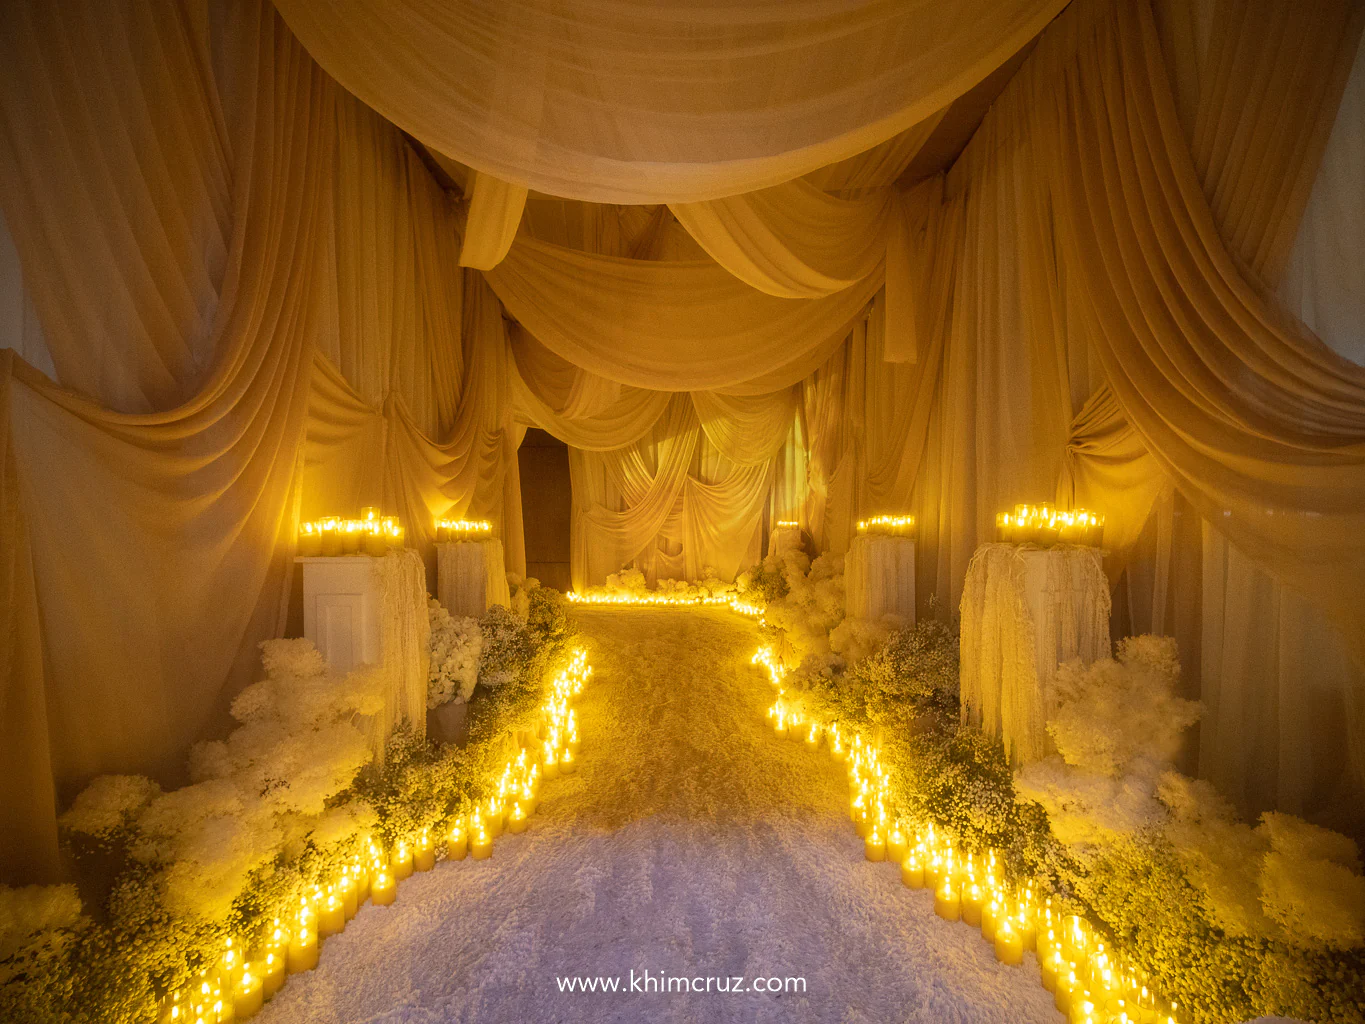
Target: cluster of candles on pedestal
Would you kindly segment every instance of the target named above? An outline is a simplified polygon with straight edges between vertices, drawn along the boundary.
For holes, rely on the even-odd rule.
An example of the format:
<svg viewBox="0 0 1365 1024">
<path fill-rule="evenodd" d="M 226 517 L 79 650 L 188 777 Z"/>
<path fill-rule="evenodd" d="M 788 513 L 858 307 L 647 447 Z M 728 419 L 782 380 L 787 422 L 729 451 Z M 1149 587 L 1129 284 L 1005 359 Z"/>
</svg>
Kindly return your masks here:
<svg viewBox="0 0 1365 1024">
<path fill-rule="evenodd" d="M 776 522 L 776 527 L 780 529 L 799 529 L 799 521 L 789 520 L 780 520 Z"/>
<path fill-rule="evenodd" d="M 1055 1007 L 1073 1024 L 1177 1024 L 1177 1004 L 1158 1001 L 1141 972 L 1107 949 L 1087 920 L 1053 909 L 1051 898 L 1039 900 L 1030 882 L 1007 882 L 997 850 L 970 851 L 955 848 L 951 837 L 937 833 L 932 826 L 918 832 L 890 814 L 890 773 L 877 748 L 856 731 L 842 729 L 837 721 L 823 726 L 787 703 L 781 685 L 786 672 L 771 648 L 762 648 L 753 656 L 753 663 L 764 666 L 778 692 L 777 702 L 766 713 L 776 733 L 817 750 L 824 744 L 833 757 L 846 764 L 850 786 L 850 815 L 863 841 L 866 860 L 898 864 L 903 885 L 933 890 L 936 915 L 980 930 L 1002 964 L 1021 965 L 1026 950 L 1037 953 L 1043 986 L 1053 994 Z"/>
<path fill-rule="evenodd" d="M 1016 505 L 1014 512 L 999 512 L 996 517 L 996 542 L 1017 544 L 1032 544 L 1048 547 L 1059 543 L 1100 547 L 1103 541 L 1104 516 L 1084 509 L 1059 510 L 1049 503 Z"/>
<path fill-rule="evenodd" d="M 397 516 L 382 516 L 377 507 L 364 507 L 359 519 L 343 519 L 337 516 L 326 516 L 315 521 L 300 523 L 297 535 L 297 554 L 302 557 L 335 556 L 360 554 L 381 557 L 391 548 L 400 549 L 404 546 L 404 530 Z"/>
<path fill-rule="evenodd" d="M 490 537 L 492 532 L 492 522 L 485 520 L 474 520 L 437 518 L 434 524 L 437 543 L 462 541 Z"/>
<path fill-rule="evenodd" d="M 356 854 L 331 883 L 308 888 L 291 907 L 264 930 L 250 961 L 230 937 L 215 966 L 203 971 L 191 984 L 166 996 L 160 1017 L 161 1024 L 214 1024 L 251 1017 L 281 988 L 288 975 L 311 970 L 318 965 L 321 940 L 342 931 L 367 899 L 377 905 L 394 904 L 398 882 L 434 868 L 437 857 L 436 842 L 428 829 L 399 842 L 386 854 L 371 841 L 365 854 Z M 444 842 L 447 860 L 490 858 L 493 840 L 504 832 L 522 833 L 537 805 L 541 780 L 576 771 L 579 738 L 575 713 L 570 705 L 593 673 L 581 648 L 555 677 L 534 729 L 521 736 L 517 755 L 508 761 L 486 798 L 454 822 Z"/>
<path fill-rule="evenodd" d="M 911 515 L 880 515 L 858 521 L 856 527 L 858 534 L 874 534 L 898 536 L 912 536 L 915 531 L 915 518 Z"/>
</svg>

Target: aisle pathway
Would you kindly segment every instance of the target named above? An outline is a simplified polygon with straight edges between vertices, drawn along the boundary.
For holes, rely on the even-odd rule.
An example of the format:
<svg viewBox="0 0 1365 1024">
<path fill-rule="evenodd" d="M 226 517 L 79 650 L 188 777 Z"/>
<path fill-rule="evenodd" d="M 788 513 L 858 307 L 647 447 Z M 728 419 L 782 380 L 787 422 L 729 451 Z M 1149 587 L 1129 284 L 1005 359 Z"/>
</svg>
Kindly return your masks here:
<svg viewBox="0 0 1365 1024">
<path fill-rule="evenodd" d="M 596 676 L 577 704 L 583 743 L 579 773 L 550 782 L 528 833 L 498 840 L 492 861 L 445 863 L 402 884 L 394 907 L 365 907 L 343 934 L 328 941 L 318 970 L 291 981 L 259 1017 L 263 1024 L 364 1022 L 683 1021 L 983 1022 L 1060 1024 L 1031 955 L 1023 968 L 1003 968 L 976 931 L 935 918 L 930 893 L 905 889 L 892 865 L 867 863 L 848 818 L 845 777 L 828 757 L 775 738 L 762 717 L 773 690 L 748 662 L 757 640 L 753 627 L 727 610 L 580 610 Z M 630 992 L 631 973 L 642 976 L 805 978 L 805 993 Z M 620 978 L 618 993 L 561 993 L 558 977 Z"/>
</svg>

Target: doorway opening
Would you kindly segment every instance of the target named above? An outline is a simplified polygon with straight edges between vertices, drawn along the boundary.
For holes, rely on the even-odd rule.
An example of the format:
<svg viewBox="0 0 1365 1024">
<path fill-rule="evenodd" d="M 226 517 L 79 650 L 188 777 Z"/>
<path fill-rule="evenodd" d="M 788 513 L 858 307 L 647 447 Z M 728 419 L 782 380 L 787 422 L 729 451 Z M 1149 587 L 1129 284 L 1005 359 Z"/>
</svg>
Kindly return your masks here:
<svg viewBox="0 0 1365 1024">
<path fill-rule="evenodd" d="M 527 575 L 536 578 L 544 585 L 566 592 L 571 589 L 570 540 L 572 495 L 567 445 L 541 429 L 529 428 L 518 453 Z"/>
</svg>

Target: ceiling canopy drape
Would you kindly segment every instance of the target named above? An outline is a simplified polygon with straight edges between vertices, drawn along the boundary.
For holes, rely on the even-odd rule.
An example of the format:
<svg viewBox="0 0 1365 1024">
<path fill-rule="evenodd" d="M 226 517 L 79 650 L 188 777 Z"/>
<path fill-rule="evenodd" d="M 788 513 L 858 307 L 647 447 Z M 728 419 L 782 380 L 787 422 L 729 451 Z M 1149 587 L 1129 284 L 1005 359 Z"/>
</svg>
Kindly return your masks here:
<svg viewBox="0 0 1365 1024">
<path fill-rule="evenodd" d="M 349 91 L 425 144 L 483 173 L 551 195 L 609 203 L 691 202 L 735 195 L 775 185 L 872 148 L 934 114 L 1002 64 L 1066 6 L 1067 0 L 862 0 L 849 3 L 801 0 L 756 4 L 748 0 L 653 4 L 613 0 L 353 0 L 341 6 L 326 0 L 277 0 L 283 17 L 316 60 Z"/>
</svg>

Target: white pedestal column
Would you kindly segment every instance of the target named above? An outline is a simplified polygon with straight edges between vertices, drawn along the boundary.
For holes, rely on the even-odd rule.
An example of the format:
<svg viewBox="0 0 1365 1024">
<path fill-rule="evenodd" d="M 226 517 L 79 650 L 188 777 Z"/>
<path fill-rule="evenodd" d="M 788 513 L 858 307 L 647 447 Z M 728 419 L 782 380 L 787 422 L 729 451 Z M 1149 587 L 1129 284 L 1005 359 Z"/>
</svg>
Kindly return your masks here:
<svg viewBox="0 0 1365 1024">
<path fill-rule="evenodd" d="M 800 551 L 804 549 L 802 533 L 800 527 L 784 526 L 774 527 L 769 537 L 768 555 L 784 554 L 790 551 Z"/>
<path fill-rule="evenodd" d="M 377 755 L 381 753 L 394 728 L 406 722 L 420 736 L 425 734 L 429 628 L 425 573 L 419 553 L 403 549 L 379 558 L 361 555 L 296 558 L 303 565 L 304 633 L 324 656 L 332 673 L 343 676 L 366 667 L 380 674 L 383 708 L 362 724 Z"/>
<path fill-rule="evenodd" d="M 961 696 L 966 719 L 979 724 L 988 734 L 1001 736 L 1014 764 L 1037 760 L 1053 751 L 1045 726 L 1053 705 L 1052 685 L 1059 663 L 1074 659 L 1090 662 L 1110 655 L 1109 619 L 1110 595 L 1099 549 L 1086 547 L 1056 547 L 1048 549 L 997 543 L 979 547 L 968 569 L 961 606 Z"/>
<path fill-rule="evenodd" d="M 848 616 L 861 619 L 878 620 L 889 614 L 900 617 L 906 625 L 914 625 L 916 618 L 915 589 L 915 542 L 913 537 L 892 535 L 860 534 L 853 539 L 845 559 L 846 608 Z"/>
<path fill-rule="evenodd" d="M 303 567 L 304 634 L 322 654 L 334 674 L 344 675 L 363 665 L 379 663 L 381 657 L 379 584 L 374 569 L 375 558 L 361 555 L 334 557 L 301 557 L 296 559 Z"/>
<path fill-rule="evenodd" d="M 438 598 L 452 615 L 480 617 L 494 604 L 510 605 L 510 593 L 506 577 L 503 545 L 496 537 L 437 544 Z"/>
</svg>

